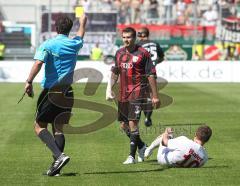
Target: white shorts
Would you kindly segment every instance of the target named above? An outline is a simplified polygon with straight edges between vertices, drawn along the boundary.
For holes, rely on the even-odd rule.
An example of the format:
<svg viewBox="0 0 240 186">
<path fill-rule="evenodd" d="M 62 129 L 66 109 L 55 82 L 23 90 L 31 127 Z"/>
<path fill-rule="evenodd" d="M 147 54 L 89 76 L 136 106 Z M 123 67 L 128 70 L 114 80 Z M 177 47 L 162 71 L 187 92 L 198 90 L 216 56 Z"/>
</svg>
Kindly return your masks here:
<svg viewBox="0 0 240 186">
<path fill-rule="evenodd" d="M 157 159 L 158 163 L 162 165 L 166 165 L 172 167 L 176 165 L 174 161 L 173 160 L 175 159 L 174 156 L 175 153 L 172 152 L 174 151 L 165 146 L 160 145 L 158 150 Z"/>
</svg>

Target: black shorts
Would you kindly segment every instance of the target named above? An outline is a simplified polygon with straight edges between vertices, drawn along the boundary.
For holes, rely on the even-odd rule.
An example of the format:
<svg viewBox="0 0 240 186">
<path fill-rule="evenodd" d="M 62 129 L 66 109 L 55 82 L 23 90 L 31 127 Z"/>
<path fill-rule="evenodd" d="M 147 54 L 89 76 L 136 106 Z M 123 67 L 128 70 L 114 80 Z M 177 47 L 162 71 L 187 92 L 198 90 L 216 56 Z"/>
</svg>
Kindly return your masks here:
<svg viewBox="0 0 240 186">
<path fill-rule="evenodd" d="M 141 114 L 142 109 L 143 111 L 143 105 L 142 100 L 133 100 L 135 101 L 122 102 L 118 102 L 118 121 L 128 123 L 126 122 L 137 120 L 137 121 L 140 120 Z"/>
<path fill-rule="evenodd" d="M 73 97 L 74 97 L 72 88 L 68 87 L 67 89 L 54 89 L 48 90 L 50 89 L 44 89 L 41 93 L 38 99 L 37 105 L 36 116 L 36 122 L 55 123 L 65 124 L 69 123 L 71 112 L 73 105 Z"/>
</svg>

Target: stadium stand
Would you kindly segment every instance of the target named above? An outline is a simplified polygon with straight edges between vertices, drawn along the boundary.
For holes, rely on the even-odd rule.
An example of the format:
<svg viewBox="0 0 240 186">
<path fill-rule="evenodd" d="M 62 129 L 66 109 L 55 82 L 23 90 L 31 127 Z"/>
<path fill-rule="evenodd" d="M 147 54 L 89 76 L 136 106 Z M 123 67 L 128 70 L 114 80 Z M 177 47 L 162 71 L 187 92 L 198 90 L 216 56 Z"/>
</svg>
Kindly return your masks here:
<svg viewBox="0 0 240 186">
<path fill-rule="evenodd" d="M 229 40 L 224 34 L 227 30 L 229 36 L 229 27 L 224 30 L 224 24 L 222 27 L 218 27 L 222 20 L 232 27 L 230 31 L 230 35 L 235 35 L 234 25 L 225 18 L 232 17 L 239 17 L 240 13 L 240 5 L 239 0 L 232 1 L 226 0 L 195 0 L 171 0 L 173 1 L 146 0 L 67 0 L 59 2 L 47 0 L 42 0 L 37 2 L 33 0 L 26 0 L 20 4 L 18 0 L 4 1 L 0 1 L 0 20 L 9 21 L 18 24 L 31 24 L 35 26 L 36 30 L 32 30 L 34 37 L 25 34 L 21 31 L 8 32 L 0 27 L 0 38 L 6 46 L 6 50 L 5 52 L 6 58 L 13 59 L 32 58 L 33 52 L 40 42 L 48 38 L 52 34 L 45 33 L 44 37 L 41 37 L 42 15 L 43 13 L 47 13 L 50 8 L 53 13 L 74 13 L 74 8 L 80 5 L 84 6 L 87 12 L 99 12 L 116 11 L 118 14 L 118 25 L 138 25 L 142 24 L 147 25 L 151 28 L 153 25 L 165 28 L 169 26 L 173 28 L 177 28 L 182 25 L 185 29 L 189 28 L 194 29 L 209 24 L 207 17 L 207 10 L 211 7 L 217 11 L 217 18 L 214 23 L 215 29 L 220 31 L 222 34 L 217 34 L 219 40 Z M 174 37 L 167 35 L 160 35 L 162 34 L 151 30 L 153 39 L 161 40 L 166 45 L 166 49 L 170 47 L 163 39 L 174 41 Z M 165 12 L 167 2 L 170 2 L 171 12 Z M 207 39 L 213 42 L 212 35 L 206 34 Z M 189 40 L 188 36 L 184 35 L 182 39 Z M 189 49 L 189 53 L 194 54 L 195 52 Z M 192 45 L 197 42 L 193 40 L 193 43 L 186 43 Z M 20 14 L 23 10 L 26 14 Z M 198 53 L 200 54 L 203 52 L 199 50 Z M 185 42 L 183 46 L 187 46 Z M 229 41 L 232 42 L 232 37 Z M 50 6 L 50 2 L 52 2 L 51 7 Z"/>
<path fill-rule="evenodd" d="M 31 59 L 33 55 L 33 52 L 31 46 L 30 36 L 25 35 L 23 32 L 10 32 L 12 33 L 1 32 L 0 35 L 0 40 L 4 43 L 6 48 L 4 58 L 7 59 Z"/>
</svg>

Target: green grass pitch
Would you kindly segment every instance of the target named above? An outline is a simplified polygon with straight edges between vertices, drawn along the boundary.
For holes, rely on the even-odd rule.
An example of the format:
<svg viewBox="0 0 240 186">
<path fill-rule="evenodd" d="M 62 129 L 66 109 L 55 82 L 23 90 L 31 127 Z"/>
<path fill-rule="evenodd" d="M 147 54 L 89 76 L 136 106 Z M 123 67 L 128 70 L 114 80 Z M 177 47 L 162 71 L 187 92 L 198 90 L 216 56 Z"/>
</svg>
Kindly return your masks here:
<svg viewBox="0 0 240 186">
<path fill-rule="evenodd" d="M 0 116 L 1 120 L 0 129 L 0 185 L 55 185 L 59 186 L 64 185 L 132 185 L 225 185 L 240 185 L 240 147 L 239 143 L 240 129 L 240 84 L 206 84 L 202 83 L 196 84 L 168 84 L 161 92 L 170 96 L 175 100 L 171 105 L 154 112 L 153 117 L 154 124 L 152 128 L 146 129 L 141 119 L 141 131 L 143 140 L 149 144 L 154 137 L 167 125 L 172 126 L 176 131 L 178 135 L 184 134 L 190 137 L 194 135 L 194 131 L 197 127 L 199 123 L 208 123 L 213 130 L 213 134 L 212 138 L 206 146 L 210 159 L 206 165 L 202 168 L 196 169 L 186 169 L 166 168 L 157 164 L 156 159 L 156 152 L 145 162 L 133 165 L 122 165 L 128 154 L 129 150 L 128 139 L 119 129 L 117 121 L 113 122 L 108 126 L 87 134 L 66 134 L 66 144 L 65 153 L 71 157 L 71 161 L 63 170 L 63 175 L 59 177 L 50 177 L 42 176 L 42 173 L 47 170 L 52 161 L 50 152 L 35 135 L 33 129 L 33 125 L 35 109 L 37 98 L 40 92 L 40 84 L 34 84 L 35 92 L 35 99 L 25 97 L 21 103 L 17 104 L 18 99 L 22 96 L 24 84 L 8 83 L 0 83 Z M 101 117 L 101 113 L 95 112 L 84 109 L 74 108 L 74 115 L 71 120 L 72 126 L 77 127 L 87 125 Z M 76 94 L 83 99 L 91 100 L 114 107 L 114 104 L 105 101 L 105 89 L 106 85 L 102 84 L 99 88 L 94 96 L 84 96 L 83 93 L 84 84 L 78 84 L 74 86 Z"/>
</svg>

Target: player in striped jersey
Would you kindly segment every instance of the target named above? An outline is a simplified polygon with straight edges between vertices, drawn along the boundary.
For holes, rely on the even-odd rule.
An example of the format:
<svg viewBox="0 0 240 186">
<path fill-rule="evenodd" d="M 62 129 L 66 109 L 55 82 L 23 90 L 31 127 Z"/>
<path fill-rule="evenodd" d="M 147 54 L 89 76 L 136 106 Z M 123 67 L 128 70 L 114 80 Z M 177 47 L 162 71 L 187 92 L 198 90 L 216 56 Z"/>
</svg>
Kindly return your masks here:
<svg viewBox="0 0 240 186">
<path fill-rule="evenodd" d="M 160 104 L 157 91 L 156 76 L 156 72 L 155 67 L 152 62 L 149 53 L 143 48 L 135 44 L 136 38 L 136 32 L 133 28 L 129 27 L 122 30 L 122 36 L 124 47 L 120 49 L 116 52 L 115 59 L 115 64 L 112 69 L 112 75 L 109 81 L 108 86 L 106 92 L 106 99 L 109 100 L 114 98 L 112 88 L 120 75 L 120 86 L 118 102 L 118 120 L 122 128 L 130 139 L 130 153 L 127 159 L 123 164 L 131 164 L 136 162 L 135 157 L 136 151 L 138 147 L 138 161 L 141 162 L 144 160 L 144 152 L 146 148 L 145 143 L 141 140 L 140 135 L 138 128 L 138 124 L 140 117 L 141 112 L 144 103 L 149 96 L 149 90 L 148 86 L 150 85 L 151 90 L 152 94 L 152 103 L 154 107 L 159 108 Z"/>
</svg>

